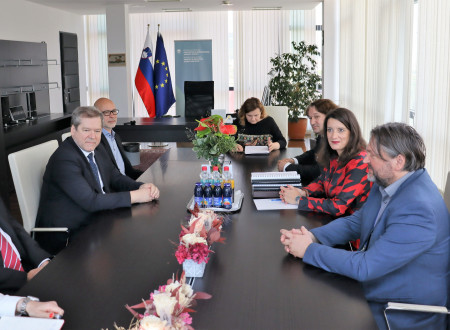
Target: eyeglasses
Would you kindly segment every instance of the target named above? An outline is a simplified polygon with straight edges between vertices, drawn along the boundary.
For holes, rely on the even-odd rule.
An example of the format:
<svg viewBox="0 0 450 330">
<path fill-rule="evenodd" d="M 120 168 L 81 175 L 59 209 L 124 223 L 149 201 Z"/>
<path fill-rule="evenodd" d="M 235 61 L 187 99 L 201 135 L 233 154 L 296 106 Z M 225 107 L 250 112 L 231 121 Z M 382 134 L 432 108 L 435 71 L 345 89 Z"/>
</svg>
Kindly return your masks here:
<svg viewBox="0 0 450 330">
<path fill-rule="evenodd" d="M 102 114 L 105 116 L 116 115 L 120 112 L 119 111 L 118 109 L 114 109 L 112 110 L 107 110 L 102 112 Z"/>
</svg>

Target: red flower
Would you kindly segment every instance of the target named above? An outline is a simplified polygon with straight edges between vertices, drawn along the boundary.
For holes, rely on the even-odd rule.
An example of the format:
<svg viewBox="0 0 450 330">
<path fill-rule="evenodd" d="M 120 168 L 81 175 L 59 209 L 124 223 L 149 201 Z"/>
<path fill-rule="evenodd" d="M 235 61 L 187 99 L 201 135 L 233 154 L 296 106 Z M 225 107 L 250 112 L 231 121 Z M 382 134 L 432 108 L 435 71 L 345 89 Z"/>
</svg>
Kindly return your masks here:
<svg viewBox="0 0 450 330">
<path fill-rule="evenodd" d="M 181 264 L 185 261 L 184 260 L 188 259 L 189 255 L 189 251 L 188 250 L 185 246 L 181 244 L 178 248 L 176 252 L 175 251 L 175 255 L 179 264 Z"/>
<path fill-rule="evenodd" d="M 209 258 L 208 257 L 209 252 L 213 252 L 211 251 L 210 251 L 207 245 L 200 243 L 194 243 L 196 244 L 190 246 L 189 249 L 190 259 L 192 259 L 197 263 L 208 262 Z"/>
<path fill-rule="evenodd" d="M 220 132 L 223 134 L 232 135 L 236 134 L 237 130 L 237 127 L 234 125 L 227 125 L 221 124 L 219 127 Z"/>
</svg>

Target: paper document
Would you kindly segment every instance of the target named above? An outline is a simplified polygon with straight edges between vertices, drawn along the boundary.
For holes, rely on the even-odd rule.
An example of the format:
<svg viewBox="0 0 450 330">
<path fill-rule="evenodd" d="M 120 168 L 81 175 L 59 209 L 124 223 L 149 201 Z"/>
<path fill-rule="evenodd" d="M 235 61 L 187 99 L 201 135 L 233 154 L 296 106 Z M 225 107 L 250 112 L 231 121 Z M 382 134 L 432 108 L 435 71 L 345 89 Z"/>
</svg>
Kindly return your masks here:
<svg viewBox="0 0 450 330">
<path fill-rule="evenodd" d="M 270 210 L 289 209 L 297 209 L 299 205 L 291 204 L 285 204 L 281 199 L 277 198 L 272 198 L 274 199 L 253 199 L 254 202 L 257 209 L 258 210 Z"/>
<path fill-rule="evenodd" d="M 17 330 L 21 330 L 25 329 L 30 330 L 60 330 L 64 323 L 64 319 L 50 319 L 27 317 L 18 317 L 4 316 L 0 318 L 0 329 Z"/>
<path fill-rule="evenodd" d="M 269 154 L 269 147 L 267 146 L 245 146 L 245 154 Z"/>
</svg>

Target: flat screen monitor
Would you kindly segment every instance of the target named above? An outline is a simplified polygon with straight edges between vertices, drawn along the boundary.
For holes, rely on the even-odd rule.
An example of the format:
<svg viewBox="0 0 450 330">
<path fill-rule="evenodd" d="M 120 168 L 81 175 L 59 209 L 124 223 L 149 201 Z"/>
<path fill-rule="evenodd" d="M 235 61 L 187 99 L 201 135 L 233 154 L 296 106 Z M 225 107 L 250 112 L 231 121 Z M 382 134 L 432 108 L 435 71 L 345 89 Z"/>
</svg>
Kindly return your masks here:
<svg viewBox="0 0 450 330">
<path fill-rule="evenodd" d="M 15 121 L 20 120 L 26 120 L 27 117 L 24 111 L 22 106 L 14 106 L 9 108 L 11 117 L 11 119 Z"/>
</svg>

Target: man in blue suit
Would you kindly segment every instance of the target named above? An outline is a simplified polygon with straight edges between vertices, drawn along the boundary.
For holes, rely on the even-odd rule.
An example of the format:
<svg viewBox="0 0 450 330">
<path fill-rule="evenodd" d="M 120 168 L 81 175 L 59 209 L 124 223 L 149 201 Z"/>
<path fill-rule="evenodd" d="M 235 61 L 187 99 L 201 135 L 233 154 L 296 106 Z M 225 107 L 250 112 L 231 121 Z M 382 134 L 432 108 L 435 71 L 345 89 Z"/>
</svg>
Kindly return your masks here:
<svg viewBox="0 0 450 330">
<path fill-rule="evenodd" d="M 369 167 L 369 179 L 375 181 L 368 199 L 362 208 L 350 216 L 335 220 L 325 226 L 308 231 L 305 227 L 289 231 L 281 229 L 281 241 L 286 251 L 310 264 L 328 271 L 348 276 L 361 282 L 379 329 L 387 329 L 383 313 L 386 302 L 394 302 L 446 306 L 448 302 L 449 287 L 450 215 L 438 190 L 425 169 L 425 145 L 418 133 L 410 126 L 400 123 L 390 123 L 373 128 L 365 160 Z M 391 329 L 446 329 L 447 315 L 426 313 L 387 311 Z M 361 238 L 361 248 L 355 252 L 341 250 L 332 247 L 358 238 Z"/>
</svg>

